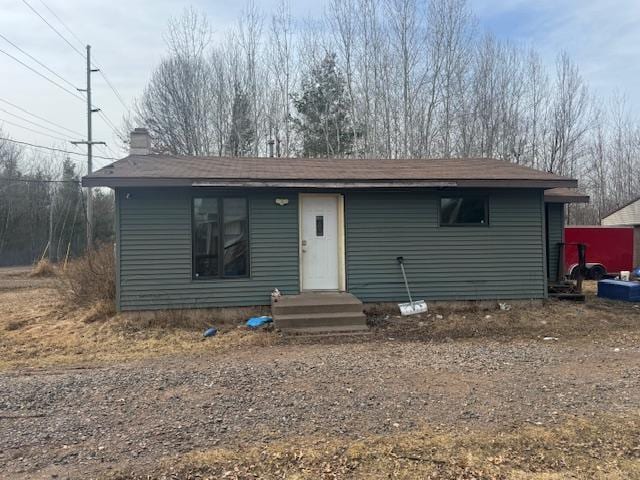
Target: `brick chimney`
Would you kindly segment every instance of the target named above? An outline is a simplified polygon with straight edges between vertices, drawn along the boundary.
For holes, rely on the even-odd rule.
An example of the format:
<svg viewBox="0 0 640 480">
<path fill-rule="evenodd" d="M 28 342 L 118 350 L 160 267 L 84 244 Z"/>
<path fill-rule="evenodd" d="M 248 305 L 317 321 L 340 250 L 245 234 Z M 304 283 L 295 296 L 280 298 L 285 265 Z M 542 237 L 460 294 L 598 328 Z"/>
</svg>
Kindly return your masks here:
<svg viewBox="0 0 640 480">
<path fill-rule="evenodd" d="M 149 155 L 151 152 L 151 144 L 149 132 L 146 128 L 135 128 L 130 134 L 130 148 L 129 155 Z"/>
</svg>

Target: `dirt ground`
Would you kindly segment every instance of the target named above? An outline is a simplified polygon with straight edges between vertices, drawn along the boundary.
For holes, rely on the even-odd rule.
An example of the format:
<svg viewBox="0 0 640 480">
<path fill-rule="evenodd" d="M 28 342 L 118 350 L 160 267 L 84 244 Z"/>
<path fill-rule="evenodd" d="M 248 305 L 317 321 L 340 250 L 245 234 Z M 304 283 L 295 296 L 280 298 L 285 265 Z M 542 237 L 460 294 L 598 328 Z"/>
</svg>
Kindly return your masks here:
<svg viewBox="0 0 640 480">
<path fill-rule="evenodd" d="M 585 304 L 549 302 L 541 306 L 513 305 L 509 312 L 493 308 L 449 311 L 442 307 L 426 316 L 400 319 L 379 309 L 372 335 L 365 338 L 303 341 L 283 339 L 275 332 L 248 332 L 229 327 L 219 336 L 202 341 L 201 329 L 187 323 L 177 329 L 146 322 L 142 328 L 121 317 L 99 320 L 90 312 L 65 309 L 51 279 L 29 279 L 25 270 L 0 270 L 0 470 L 2 478 L 310 478 L 545 478 L 640 478 L 640 309 L 633 305 L 602 301 L 590 295 Z"/>
</svg>

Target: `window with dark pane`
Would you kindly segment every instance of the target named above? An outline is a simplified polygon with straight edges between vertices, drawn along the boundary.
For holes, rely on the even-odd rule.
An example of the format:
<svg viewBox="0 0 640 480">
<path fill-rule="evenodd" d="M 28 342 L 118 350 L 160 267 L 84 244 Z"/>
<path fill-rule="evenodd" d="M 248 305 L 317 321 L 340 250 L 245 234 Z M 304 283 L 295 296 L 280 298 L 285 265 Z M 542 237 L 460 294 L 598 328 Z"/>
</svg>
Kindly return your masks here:
<svg viewBox="0 0 640 480">
<path fill-rule="evenodd" d="M 322 216 L 316 216 L 316 236 L 319 237 L 323 237 L 324 235 L 324 217 Z"/>
<path fill-rule="evenodd" d="M 218 198 L 195 198 L 193 202 L 193 232 L 194 240 L 193 244 L 194 252 L 194 275 L 197 277 L 214 277 L 219 275 L 220 225 L 219 219 Z"/>
<path fill-rule="evenodd" d="M 486 225 L 488 222 L 488 203 L 486 197 L 478 196 L 448 196 L 446 197 L 441 197 L 440 206 L 440 225 Z"/>
<path fill-rule="evenodd" d="M 224 234 L 223 273 L 225 277 L 246 276 L 248 272 L 248 260 L 247 201 L 243 198 L 223 198 L 224 225 Z"/>
<path fill-rule="evenodd" d="M 198 278 L 216 278 L 239 277 L 247 276 L 249 272 L 248 259 L 249 255 L 248 238 L 248 207 L 246 198 L 232 198 L 206 197 L 193 199 L 193 277 Z"/>
</svg>

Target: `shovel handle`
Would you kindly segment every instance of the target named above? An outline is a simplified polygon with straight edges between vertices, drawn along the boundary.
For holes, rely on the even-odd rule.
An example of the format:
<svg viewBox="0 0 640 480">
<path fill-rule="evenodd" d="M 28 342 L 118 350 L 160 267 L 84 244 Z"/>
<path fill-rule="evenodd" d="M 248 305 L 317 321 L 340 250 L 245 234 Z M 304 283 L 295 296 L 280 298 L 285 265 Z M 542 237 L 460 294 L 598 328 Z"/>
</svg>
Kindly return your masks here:
<svg viewBox="0 0 640 480">
<path fill-rule="evenodd" d="M 411 305 L 413 306 L 413 302 L 410 291 L 407 278 L 406 275 L 404 265 L 404 258 L 400 255 L 397 259 L 397 260 L 400 265 L 405 285 L 409 299 Z"/>
</svg>

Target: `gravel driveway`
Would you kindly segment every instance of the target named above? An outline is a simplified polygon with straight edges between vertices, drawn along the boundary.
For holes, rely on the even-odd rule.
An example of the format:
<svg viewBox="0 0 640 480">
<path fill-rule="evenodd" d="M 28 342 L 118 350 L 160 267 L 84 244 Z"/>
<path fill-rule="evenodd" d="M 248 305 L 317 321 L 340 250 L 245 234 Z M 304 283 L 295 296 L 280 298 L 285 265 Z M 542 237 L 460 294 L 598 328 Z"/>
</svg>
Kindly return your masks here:
<svg viewBox="0 0 640 480">
<path fill-rule="evenodd" d="M 144 471 L 158 465 L 158 461 L 195 449 L 266 442 L 297 435 L 324 434 L 341 435 L 350 438 L 401 431 L 427 425 L 436 428 L 484 427 L 517 427 L 527 422 L 549 424 L 567 415 L 623 411 L 636 408 L 640 401 L 640 350 L 633 341 L 622 336 L 601 342 L 590 340 L 563 342 L 532 340 L 500 343 L 488 340 L 444 343 L 377 341 L 349 344 L 282 345 L 234 352 L 224 355 L 159 359 L 107 367 L 10 372 L 0 374 L 0 464 L 6 478 L 85 478 L 106 476 L 119 469 Z"/>
</svg>

